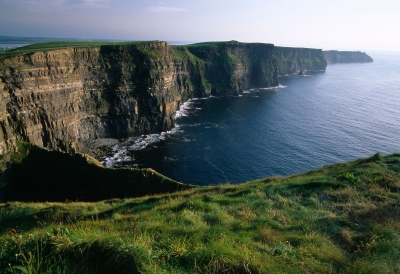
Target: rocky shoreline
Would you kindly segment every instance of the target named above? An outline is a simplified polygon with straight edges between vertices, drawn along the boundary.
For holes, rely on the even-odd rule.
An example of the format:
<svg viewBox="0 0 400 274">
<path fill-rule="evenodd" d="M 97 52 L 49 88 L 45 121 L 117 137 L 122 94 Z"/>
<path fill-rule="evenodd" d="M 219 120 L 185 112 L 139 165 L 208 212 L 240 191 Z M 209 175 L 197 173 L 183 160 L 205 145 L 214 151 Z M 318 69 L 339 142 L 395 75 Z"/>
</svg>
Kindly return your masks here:
<svg viewBox="0 0 400 274">
<path fill-rule="evenodd" d="M 81 141 L 80 145 L 78 146 L 82 149 L 80 149 L 80 153 L 87 154 L 97 159 L 98 160 L 104 156 L 108 153 L 109 153 L 112 147 L 120 142 L 121 140 L 110 138 L 99 138 L 97 139 Z"/>
</svg>

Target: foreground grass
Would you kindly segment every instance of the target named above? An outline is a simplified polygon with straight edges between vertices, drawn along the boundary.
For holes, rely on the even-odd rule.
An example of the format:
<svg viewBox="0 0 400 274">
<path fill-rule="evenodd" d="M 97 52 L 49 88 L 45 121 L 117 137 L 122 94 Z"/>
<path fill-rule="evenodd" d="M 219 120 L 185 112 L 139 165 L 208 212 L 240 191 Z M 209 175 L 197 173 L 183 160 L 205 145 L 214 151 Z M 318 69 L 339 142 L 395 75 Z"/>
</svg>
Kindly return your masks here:
<svg viewBox="0 0 400 274">
<path fill-rule="evenodd" d="M 0 268 L 3 273 L 400 273 L 400 155 L 376 156 L 370 158 L 329 166 L 300 175 L 282 178 L 270 178 L 239 185 L 227 185 L 212 187 L 201 187 L 173 194 L 130 199 L 108 200 L 95 203 L 26 203 L 14 202 L 0 205 Z"/>
</svg>

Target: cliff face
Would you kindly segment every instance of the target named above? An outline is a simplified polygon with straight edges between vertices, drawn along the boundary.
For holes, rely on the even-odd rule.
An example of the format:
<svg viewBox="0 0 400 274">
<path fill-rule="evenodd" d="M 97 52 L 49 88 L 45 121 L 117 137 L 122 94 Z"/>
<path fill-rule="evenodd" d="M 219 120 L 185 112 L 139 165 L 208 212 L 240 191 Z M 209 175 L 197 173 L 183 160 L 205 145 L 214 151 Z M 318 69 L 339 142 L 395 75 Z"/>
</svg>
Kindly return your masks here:
<svg viewBox="0 0 400 274">
<path fill-rule="evenodd" d="M 64 151 L 79 150 L 80 141 L 106 137 L 119 138 L 169 130 L 173 127 L 174 115 L 181 101 L 194 97 L 236 94 L 252 87 L 269 87 L 278 85 L 278 69 L 281 74 L 291 73 L 301 70 L 325 70 L 326 63 L 320 60 L 320 50 L 276 48 L 271 44 L 246 44 L 233 41 L 205 45 L 200 44 L 183 47 L 170 47 L 164 42 L 155 42 L 82 48 L 69 48 L 31 53 L 0 60 L 0 154 L 13 150 L 17 140 L 28 142 L 45 147 Z"/>
<path fill-rule="evenodd" d="M 49 148 L 57 148 L 67 151 L 79 145 L 79 140 L 84 140 L 103 137 L 123 137 L 171 129 L 173 121 L 173 117 L 184 89 L 176 83 L 176 71 L 169 53 L 168 45 L 165 42 L 120 46 L 106 46 L 98 48 L 73 48 L 35 53 L 3 60 L 0 64 L 0 87 L 2 91 L 0 103 L 0 154 L 12 148 L 18 139 Z"/>
<path fill-rule="evenodd" d="M 321 49 L 298 48 L 284 47 L 275 47 L 274 52 L 278 65 L 279 75 L 297 74 L 301 71 L 325 71 L 327 64 L 326 60 L 325 60 Z"/>
<path fill-rule="evenodd" d="M 329 51 L 323 51 L 324 58 L 326 59 L 328 63 L 346 63 L 373 62 L 373 59 L 368 55 L 364 52 L 356 51 L 342 51 L 333 50 Z"/>
<path fill-rule="evenodd" d="M 217 43 L 210 45 L 201 45 L 203 44 L 188 46 L 187 48 L 189 52 L 204 62 L 204 84 L 206 91 L 206 95 L 210 90 L 212 95 L 226 95 L 230 94 L 236 95 L 243 91 L 252 87 L 270 87 L 278 85 L 277 65 L 273 50 L 274 46 L 270 44 L 251 43 L 253 44 L 240 43 L 236 41 L 221 43 Z"/>
</svg>

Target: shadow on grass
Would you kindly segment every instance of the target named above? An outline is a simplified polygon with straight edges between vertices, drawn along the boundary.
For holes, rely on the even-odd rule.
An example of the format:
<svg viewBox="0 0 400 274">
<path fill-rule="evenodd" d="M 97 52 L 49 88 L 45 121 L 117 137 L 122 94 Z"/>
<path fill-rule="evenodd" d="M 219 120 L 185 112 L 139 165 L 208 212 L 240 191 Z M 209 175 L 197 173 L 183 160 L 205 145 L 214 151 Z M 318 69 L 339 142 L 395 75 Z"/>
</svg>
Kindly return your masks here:
<svg viewBox="0 0 400 274">
<path fill-rule="evenodd" d="M 24 144 L 25 154 L 20 161 L 12 163 L 9 169 L 9 180 L 5 192 L 5 201 L 98 201 L 113 198 L 120 198 L 137 197 L 156 194 L 169 193 L 190 188 L 191 186 L 182 184 L 168 178 L 150 169 L 114 169 L 104 168 L 97 164 L 95 160 L 87 156 L 80 154 L 71 155 L 54 151 L 50 151 L 28 144 Z"/>
</svg>

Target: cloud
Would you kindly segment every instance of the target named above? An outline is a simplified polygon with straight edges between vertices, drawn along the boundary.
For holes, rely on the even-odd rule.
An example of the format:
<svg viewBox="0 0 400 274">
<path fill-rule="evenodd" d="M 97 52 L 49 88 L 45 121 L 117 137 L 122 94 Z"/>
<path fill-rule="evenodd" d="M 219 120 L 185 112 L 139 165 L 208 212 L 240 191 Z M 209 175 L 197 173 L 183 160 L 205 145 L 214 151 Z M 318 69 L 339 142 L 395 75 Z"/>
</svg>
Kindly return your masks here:
<svg viewBox="0 0 400 274">
<path fill-rule="evenodd" d="M 153 12 L 161 13 L 172 12 L 183 12 L 187 11 L 186 9 L 174 7 L 158 6 L 153 6 L 155 7 L 150 7 L 146 9 L 146 11 Z"/>
</svg>

